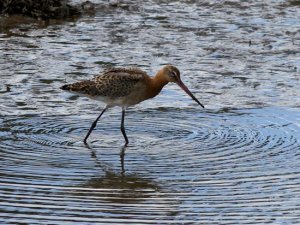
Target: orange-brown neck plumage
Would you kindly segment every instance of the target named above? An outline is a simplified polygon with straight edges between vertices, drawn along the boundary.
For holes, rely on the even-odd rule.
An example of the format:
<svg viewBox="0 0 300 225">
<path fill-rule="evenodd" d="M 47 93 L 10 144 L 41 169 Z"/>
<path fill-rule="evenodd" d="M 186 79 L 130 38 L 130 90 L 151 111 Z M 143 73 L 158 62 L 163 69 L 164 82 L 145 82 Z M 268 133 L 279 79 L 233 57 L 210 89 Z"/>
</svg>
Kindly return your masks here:
<svg viewBox="0 0 300 225">
<path fill-rule="evenodd" d="M 147 94 L 147 98 L 152 98 L 159 94 L 162 89 L 165 85 L 169 83 L 169 82 L 165 74 L 165 70 L 159 70 L 155 76 L 150 78 L 148 86 Z"/>
</svg>

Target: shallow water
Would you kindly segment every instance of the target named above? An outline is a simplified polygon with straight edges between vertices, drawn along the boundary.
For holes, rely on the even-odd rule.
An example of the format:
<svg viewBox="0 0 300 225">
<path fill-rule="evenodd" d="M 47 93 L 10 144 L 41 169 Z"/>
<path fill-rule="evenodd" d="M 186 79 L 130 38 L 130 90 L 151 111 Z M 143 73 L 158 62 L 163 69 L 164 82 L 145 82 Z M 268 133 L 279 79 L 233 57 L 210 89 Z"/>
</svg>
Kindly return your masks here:
<svg viewBox="0 0 300 225">
<path fill-rule="evenodd" d="M 300 8 L 294 1 L 269 1 L 265 4 L 258 1 L 224 1 L 220 2 L 202 1 L 153 1 L 146 2 L 140 1 L 126 1 L 118 5 L 105 2 L 99 5 L 94 15 L 87 15 L 75 21 L 51 21 L 47 24 L 18 17 L 0 19 L 0 69 L 1 73 L 0 94 L 0 224 L 18 223 L 39 224 L 47 223 L 56 224 L 231 224 L 296 224 L 300 223 L 300 108 L 299 74 L 300 68 Z M 89 146 L 85 146 L 81 141 L 103 105 L 96 102 L 62 92 L 59 88 L 62 84 L 91 77 L 109 66 L 121 66 L 136 65 L 152 74 L 165 63 L 172 63 L 180 68 L 184 82 L 207 108 L 202 109 L 175 85 L 168 85 L 160 96 L 130 109 L 126 116 L 126 128 L 130 143 L 126 149 L 122 148 L 124 140 L 119 130 L 121 113 L 117 107 L 106 112 L 89 139 Z M 122 151 L 126 151 L 124 159 L 119 158 Z"/>
</svg>

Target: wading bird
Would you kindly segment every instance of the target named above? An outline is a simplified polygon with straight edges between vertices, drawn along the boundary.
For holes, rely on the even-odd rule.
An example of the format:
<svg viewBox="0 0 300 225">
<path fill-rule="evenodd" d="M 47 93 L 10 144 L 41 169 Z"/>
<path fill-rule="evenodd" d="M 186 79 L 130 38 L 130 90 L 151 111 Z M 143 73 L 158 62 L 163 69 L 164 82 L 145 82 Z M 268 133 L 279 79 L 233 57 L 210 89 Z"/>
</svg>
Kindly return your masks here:
<svg viewBox="0 0 300 225">
<path fill-rule="evenodd" d="M 166 65 L 156 73 L 155 77 L 150 77 L 143 71 L 137 68 L 113 68 L 106 71 L 101 75 L 99 75 L 90 80 L 85 80 L 70 84 L 63 85 L 61 89 L 91 98 L 106 103 L 106 106 L 93 123 L 84 139 L 84 143 L 87 144 L 87 140 L 100 118 L 107 109 L 115 106 L 119 106 L 122 108 L 121 131 L 125 140 L 125 147 L 129 142 L 125 130 L 124 123 L 125 111 L 128 107 L 139 103 L 143 101 L 154 97 L 159 94 L 163 87 L 170 82 L 176 83 L 179 86 L 194 100 L 201 106 L 204 107 L 192 93 L 188 89 L 181 80 L 179 70 L 175 67 L 171 65 Z"/>
</svg>

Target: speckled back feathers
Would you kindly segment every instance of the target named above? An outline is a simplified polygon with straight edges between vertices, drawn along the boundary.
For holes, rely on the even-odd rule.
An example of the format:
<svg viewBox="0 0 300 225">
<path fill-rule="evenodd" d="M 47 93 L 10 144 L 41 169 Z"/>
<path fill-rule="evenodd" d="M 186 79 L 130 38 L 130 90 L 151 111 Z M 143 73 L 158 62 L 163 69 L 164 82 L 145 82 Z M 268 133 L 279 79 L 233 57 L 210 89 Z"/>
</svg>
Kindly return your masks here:
<svg viewBox="0 0 300 225">
<path fill-rule="evenodd" d="M 92 97 L 101 96 L 113 98 L 122 97 L 129 95 L 134 88 L 134 87 L 139 81 L 143 81 L 148 76 L 145 72 L 137 68 L 112 68 L 107 70 L 101 75 L 99 75 L 90 80 L 86 80 L 62 86 L 61 89 L 82 94 L 88 95 Z"/>
</svg>

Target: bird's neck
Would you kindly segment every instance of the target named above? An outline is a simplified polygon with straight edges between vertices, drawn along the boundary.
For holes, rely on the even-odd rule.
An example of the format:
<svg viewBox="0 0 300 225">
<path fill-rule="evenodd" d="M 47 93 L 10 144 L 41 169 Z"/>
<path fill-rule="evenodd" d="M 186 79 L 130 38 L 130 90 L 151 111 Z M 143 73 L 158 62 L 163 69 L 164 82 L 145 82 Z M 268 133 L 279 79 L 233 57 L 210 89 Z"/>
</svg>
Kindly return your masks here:
<svg viewBox="0 0 300 225">
<path fill-rule="evenodd" d="M 149 82 L 150 82 L 148 93 L 148 98 L 152 98 L 159 94 L 163 87 L 169 82 L 162 74 L 158 73 L 153 77 L 151 77 Z"/>
</svg>

